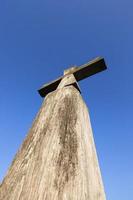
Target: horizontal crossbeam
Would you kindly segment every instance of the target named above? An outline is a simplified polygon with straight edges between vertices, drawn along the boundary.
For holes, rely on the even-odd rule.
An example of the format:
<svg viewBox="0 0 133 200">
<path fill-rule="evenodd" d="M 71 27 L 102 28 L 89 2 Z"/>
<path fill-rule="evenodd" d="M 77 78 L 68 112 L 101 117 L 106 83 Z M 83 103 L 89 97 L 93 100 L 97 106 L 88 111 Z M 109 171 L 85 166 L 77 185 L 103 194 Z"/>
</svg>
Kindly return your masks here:
<svg viewBox="0 0 133 200">
<path fill-rule="evenodd" d="M 87 63 L 76 68 L 75 69 L 72 73 L 75 77 L 76 81 L 80 81 L 88 77 L 93 75 L 106 69 L 107 68 L 105 62 L 103 58 L 99 57 Z M 60 77 L 57 79 L 49 83 L 42 86 L 38 91 L 41 96 L 44 97 L 49 93 L 57 89 L 58 86 L 60 82 L 65 75 L 61 77 Z"/>
</svg>

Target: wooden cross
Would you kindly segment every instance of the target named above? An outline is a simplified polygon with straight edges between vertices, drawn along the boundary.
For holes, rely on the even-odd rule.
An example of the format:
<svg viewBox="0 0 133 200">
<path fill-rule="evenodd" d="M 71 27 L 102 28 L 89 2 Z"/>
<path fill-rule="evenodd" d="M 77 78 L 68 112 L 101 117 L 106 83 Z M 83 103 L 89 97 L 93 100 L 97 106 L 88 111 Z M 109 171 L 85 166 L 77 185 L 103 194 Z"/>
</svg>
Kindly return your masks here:
<svg viewBox="0 0 133 200">
<path fill-rule="evenodd" d="M 80 81 L 90 76 L 107 69 L 104 59 L 100 57 L 97 58 L 83 65 L 76 67 L 78 66 L 75 66 L 71 68 L 64 71 L 64 76 L 60 77 L 57 79 L 49 83 L 42 86 L 38 91 L 42 98 L 43 97 L 44 97 L 49 93 L 57 89 L 57 88 L 61 81 L 64 77 L 69 75 L 71 74 L 75 77 L 76 81 Z"/>
</svg>

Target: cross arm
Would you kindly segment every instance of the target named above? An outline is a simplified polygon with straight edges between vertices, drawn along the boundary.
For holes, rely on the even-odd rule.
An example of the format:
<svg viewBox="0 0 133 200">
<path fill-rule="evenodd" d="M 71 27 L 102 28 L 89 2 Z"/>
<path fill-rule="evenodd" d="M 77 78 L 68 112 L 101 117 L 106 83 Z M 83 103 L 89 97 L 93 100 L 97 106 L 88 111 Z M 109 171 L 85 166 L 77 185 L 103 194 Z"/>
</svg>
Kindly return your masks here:
<svg viewBox="0 0 133 200">
<path fill-rule="evenodd" d="M 79 81 L 88 77 L 104 70 L 107 68 L 105 63 L 104 58 L 99 57 L 85 64 L 80 66 L 73 71 L 72 73 L 75 77 L 77 81 Z M 64 76 L 61 77 L 49 83 L 42 86 L 43 87 L 38 90 L 38 91 L 41 96 L 44 97 L 49 93 L 57 89 L 58 86 L 60 82 Z"/>
</svg>

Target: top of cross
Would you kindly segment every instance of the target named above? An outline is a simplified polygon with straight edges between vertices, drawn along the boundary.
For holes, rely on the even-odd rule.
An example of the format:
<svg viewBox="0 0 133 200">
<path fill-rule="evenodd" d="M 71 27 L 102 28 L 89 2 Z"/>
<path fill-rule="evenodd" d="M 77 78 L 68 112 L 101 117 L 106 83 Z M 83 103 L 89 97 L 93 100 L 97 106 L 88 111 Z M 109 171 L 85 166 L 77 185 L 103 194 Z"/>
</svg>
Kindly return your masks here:
<svg viewBox="0 0 133 200">
<path fill-rule="evenodd" d="M 57 79 L 49 83 L 42 86 L 43 87 L 38 90 L 38 91 L 41 96 L 44 97 L 49 93 L 57 89 L 58 86 L 62 79 L 66 76 L 70 74 L 73 74 L 77 82 L 78 81 L 82 80 L 88 77 L 104 70 L 107 69 L 104 59 L 101 57 L 99 57 L 95 59 L 83 65 L 77 67 L 77 66 L 72 67 L 64 71 L 64 76 L 60 77 Z"/>
</svg>

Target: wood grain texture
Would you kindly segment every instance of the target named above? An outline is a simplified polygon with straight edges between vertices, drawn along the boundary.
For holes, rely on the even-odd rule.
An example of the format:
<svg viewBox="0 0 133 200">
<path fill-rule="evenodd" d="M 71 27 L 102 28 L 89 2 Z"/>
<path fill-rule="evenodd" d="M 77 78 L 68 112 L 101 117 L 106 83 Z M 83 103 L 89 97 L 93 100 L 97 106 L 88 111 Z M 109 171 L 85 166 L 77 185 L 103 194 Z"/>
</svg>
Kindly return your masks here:
<svg viewBox="0 0 133 200">
<path fill-rule="evenodd" d="M 105 200 L 105 196 L 98 162 L 91 128 L 89 116 L 87 108 L 79 92 L 74 86 L 70 85 L 56 90 L 48 95 L 43 103 L 41 108 L 34 122 L 30 131 L 10 167 L 5 178 L 0 186 L 0 200 Z"/>
</svg>

